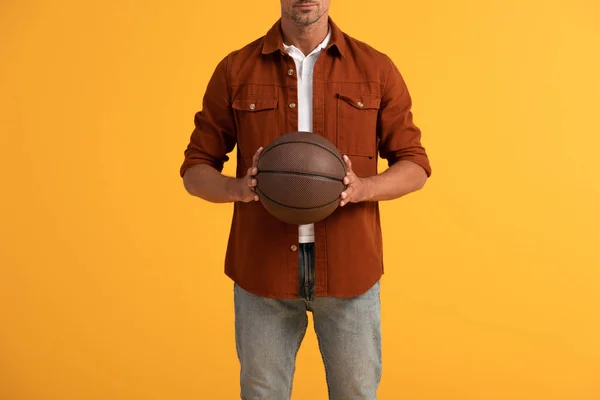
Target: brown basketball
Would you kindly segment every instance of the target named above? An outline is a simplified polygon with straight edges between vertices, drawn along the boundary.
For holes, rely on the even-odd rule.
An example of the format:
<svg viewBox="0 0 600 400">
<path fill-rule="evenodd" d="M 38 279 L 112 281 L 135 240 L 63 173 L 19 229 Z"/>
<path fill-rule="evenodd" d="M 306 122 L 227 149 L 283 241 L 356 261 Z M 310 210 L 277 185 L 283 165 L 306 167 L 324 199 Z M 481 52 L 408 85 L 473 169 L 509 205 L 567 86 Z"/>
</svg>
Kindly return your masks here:
<svg viewBox="0 0 600 400">
<path fill-rule="evenodd" d="M 346 168 L 341 154 L 334 144 L 322 136 L 308 132 L 292 132 L 281 136 L 274 140 L 265 147 L 260 156 L 258 163 L 257 185 L 256 190 L 261 202 L 268 212 L 283 222 L 294 224 L 307 224 L 317 222 L 329 216 L 339 205 L 340 195 L 345 188 L 343 180 L 346 175 Z"/>
</svg>

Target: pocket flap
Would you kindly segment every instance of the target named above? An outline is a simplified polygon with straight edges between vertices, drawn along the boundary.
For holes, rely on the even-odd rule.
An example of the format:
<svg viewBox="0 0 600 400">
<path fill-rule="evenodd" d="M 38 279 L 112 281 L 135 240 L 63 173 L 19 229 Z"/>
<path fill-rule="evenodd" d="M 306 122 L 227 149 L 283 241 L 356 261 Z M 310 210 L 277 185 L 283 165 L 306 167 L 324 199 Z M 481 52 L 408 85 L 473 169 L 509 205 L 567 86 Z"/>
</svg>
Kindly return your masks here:
<svg viewBox="0 0 600 400">
<path fill-rule="evenodd" d="M 233 102 L 232 107 L 237 110 L 253 112 L 264 110 L 277 108 L 278 103 L 277 98 L 273 97 L 257 96 L 253 96 L 249 95 L 248 97 L 240 98 L 236 98 Z"/>
<path fill-rule="evenodd" d="M 357 109 L 361 110 L 365 110 L 369 109 L 371 110 L 375 109 L 379 109 L 380 105 L 381 98 L 379 96 L 372 94 L 348 94 L 338 93 L 338 98 L 344 101 Z"/>
</svg>

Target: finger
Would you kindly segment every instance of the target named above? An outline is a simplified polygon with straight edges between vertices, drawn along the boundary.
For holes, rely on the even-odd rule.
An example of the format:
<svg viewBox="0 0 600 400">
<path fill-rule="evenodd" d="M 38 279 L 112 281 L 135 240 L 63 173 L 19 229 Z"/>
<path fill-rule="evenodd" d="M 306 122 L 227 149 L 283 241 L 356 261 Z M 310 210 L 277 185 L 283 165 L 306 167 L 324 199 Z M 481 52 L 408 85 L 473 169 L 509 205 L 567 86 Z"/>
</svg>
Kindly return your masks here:
<svg viewBox="0 0 600 400">
<path fill-rule="evenodd" d="M 345 197 L 341 201 L 340 206 L 342 206 L 342 207 L 350 203 L 354 202 L 354 195 L 351 193 L 347 193 Z"/>
<path fill-rule="evenodd" d="M 248 169 L 247 172 L 246 176 L 248 177 L 252 176 L 257 175 L 257 171 L 258 172 L 256 167 L 252 167 Z"/>
<path fill-rule="evenodd" d="M 348 172 L 352 172 L 352 163 L 350 159 L 347 155 L 344 155 L 343 158 L 345 162 Z"/>
<path fill-rule="evenodd" d="M 351 195 L 353 191 L 353 188 L 349 187 L 341 193 L 340 197 L 347 202 L 348 202 L 348 199 Z"/>
<path fill-rule="evenodd" d="M 253 188 L 252 188 L 250 193 L 247 194 L 244 199 L 244 202 L 248 203 L 249 202 L 258 201 L 259 199 L 259 197 L 257 193 L 255 193 Z"/>
<path fill-rule="evenodd" d="M 259 148 L 255 154 L 254 153 L 253 160 L 253 167 L 257 167 L 258 163 L 259 157 L 263 149 L 263 147 L 259 147 Z"/>
<path fill-rule="evenodd" d="M 257 184 L 257 183 L 256 179 L 250 179 L 247 181 L 247 185 L 252 188 L 256 186 Z"/>
<path fill-rule="evenodd" d="M 347 175 L 344 177 L 343 182 L 345 185 L 351 184 L 356 182 L 358 177 L 357 176 L 354 172 L 350 171 L 348 171 Z"/>
</svg>

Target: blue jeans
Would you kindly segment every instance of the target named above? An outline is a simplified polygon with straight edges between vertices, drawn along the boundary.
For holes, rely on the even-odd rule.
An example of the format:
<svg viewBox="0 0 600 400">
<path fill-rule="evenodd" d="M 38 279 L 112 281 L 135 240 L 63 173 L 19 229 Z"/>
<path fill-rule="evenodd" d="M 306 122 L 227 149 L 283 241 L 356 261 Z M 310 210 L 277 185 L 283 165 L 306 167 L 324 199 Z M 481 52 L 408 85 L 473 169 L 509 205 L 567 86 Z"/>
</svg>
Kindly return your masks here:
<svg viewBox="0 0 600 400">
<path fill-rule="evenodd" d="M 382 370 L 380 316 L 380 282 L 377 283 L 362 295 L 350 298 L 316 297 L 311 300 L 300 297 L 296 299 L 280 299 L 264 298 L 247 292 L 234 284 L 236 348 L 241 367 L 240 378 L 242 400 L 289 400 L 291 395 L 296 356 L 306 331 L 308 322 L 307 311 L 312 312 L 315 330 L 324 365 L 330 400 L 375 400 Z M 306 260 L 301 257 L 301 268 Z"/>
</svg>

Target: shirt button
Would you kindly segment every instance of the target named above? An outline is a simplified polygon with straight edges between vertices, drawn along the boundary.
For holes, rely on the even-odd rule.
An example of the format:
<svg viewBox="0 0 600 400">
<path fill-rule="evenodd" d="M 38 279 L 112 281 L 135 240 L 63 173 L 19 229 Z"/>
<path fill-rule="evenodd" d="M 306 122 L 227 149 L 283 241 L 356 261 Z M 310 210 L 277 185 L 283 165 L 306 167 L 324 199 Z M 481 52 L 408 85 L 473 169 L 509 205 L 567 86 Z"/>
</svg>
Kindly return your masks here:
<svg viewBox="0 0 600 400">
<path fill-rule="evenodd" d="M 290 249 L 292 250 L 290 251 L 296 251 L 298 249 L 296 245 L 291 245 Z"/>
<path fill-rule="evenodd" d="M 254 104 L 250 104 L 249 108 L 252 110 L 254 110 L 256 107 L 257 106 L 253 103 Z"/>
<path fill-rule="evenodd" d="M 289 69 L 288 71 L 288 75 L 290 75 L 290 76 L 294 74 L 294 70 L 293 69 Z"/>
<path fill-rule="evenodd" d="M 291 103 L 290 102 L 289 107 L 293 109 L 294 107 L 295 109 L 296 105 L 295 103 Z"/>
<path fill-rule="evenodd" d="M 359 107 L 363 107 L 365 105 L 360 101 L 357 103 Z"/>
</svg>

